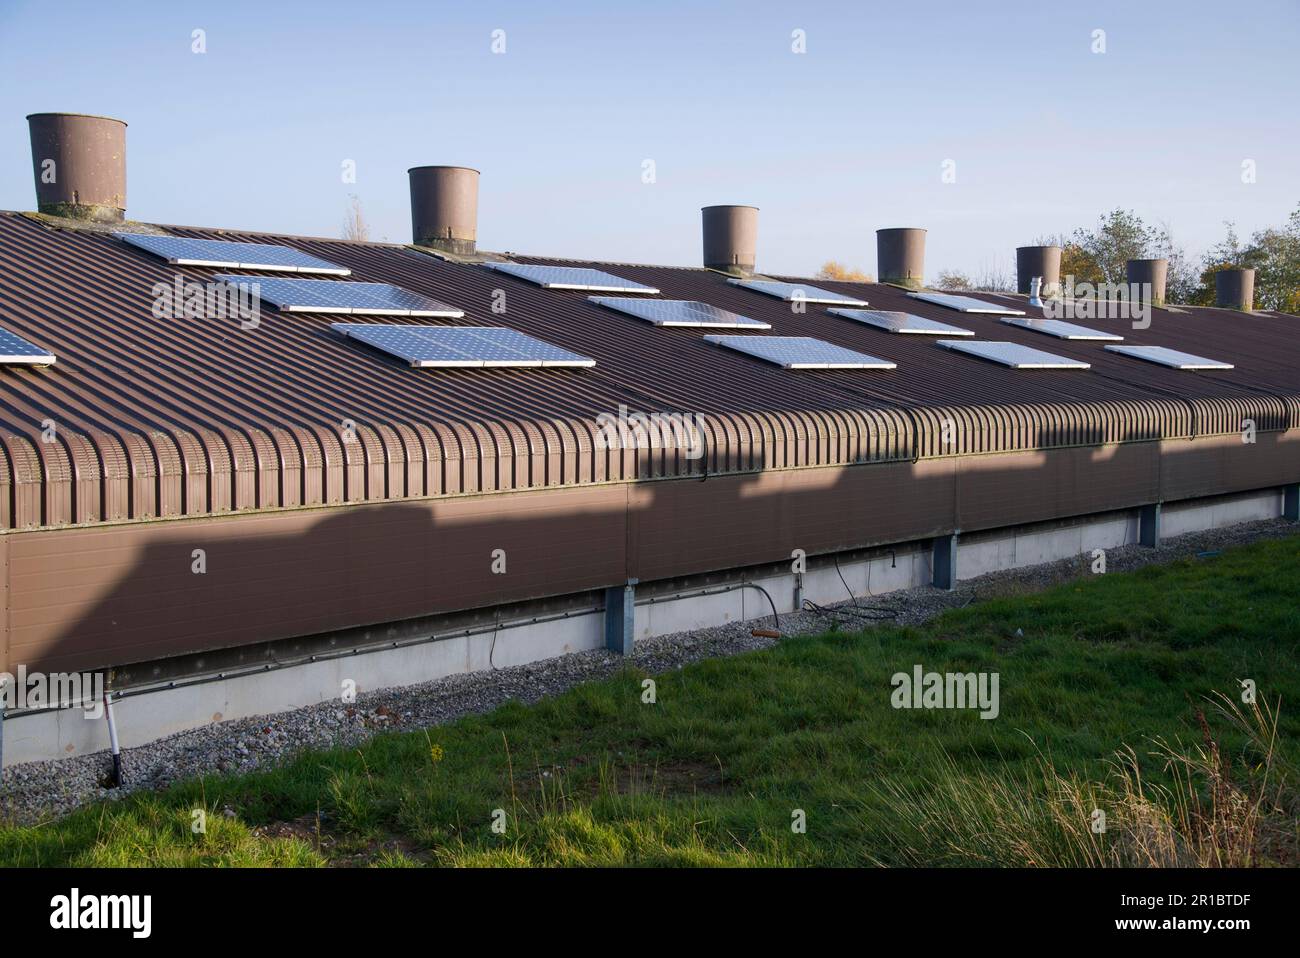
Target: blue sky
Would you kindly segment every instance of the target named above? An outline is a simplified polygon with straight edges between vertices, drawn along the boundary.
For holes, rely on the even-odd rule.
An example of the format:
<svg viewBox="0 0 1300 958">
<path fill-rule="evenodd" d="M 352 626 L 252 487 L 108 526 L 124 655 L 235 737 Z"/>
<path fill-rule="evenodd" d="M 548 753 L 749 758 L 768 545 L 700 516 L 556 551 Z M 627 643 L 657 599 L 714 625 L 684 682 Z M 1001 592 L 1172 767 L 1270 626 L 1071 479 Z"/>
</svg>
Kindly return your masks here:
<svg viewBox="0 0 1300 958">
<path fill-rule="evenodd" d="M 1234 220 L 1240 233 L 1283 222 L 1300 201 L 1300 2 L 1261 0 L 1248 4 L 1026 3 L 606 3 L 572 2 L 61 3 L 0 1 L 0 209 L 29 209 L 35 204 L 25 114 L 52 110 L 104 114 L 128 120 L 129 216 L 147 221 L 338 236 L 350 193 L 357 193 L 377 239 L 410 240 L 406 168 L 423 164 L 464 164 L 481 170 L 479 241 L 484 248 L 622 261 L 699 265 L 699 206 L 738 202 L 760 206 L 759 269 L 809 275 L 831 258 L 875 272 L 875 228 L 918 225 L 929 229 L 927 271 L 1014 266 L 1014 246 L 1093 222 L 1118 205 L 1162 223 L 1195 255 L 1223 236 L 1223 220 Z M 191 52 L 194 29 L 206 31 L 207 53 Z M 356 161 L 357 183 L 342 183 L 343 161 Z M 807 53 L 792 53 L 793 30 L 804 30 Z M 492 53 L 492 32 L 505 30 L 506 53 Z M 1255 161 L 1256 183 L 1242 183 L 1242 161 Z M 1106 53 L 1092 53 L 1094 30 L 1105 30 Z M 943 161 L 955 161 L 956 183 L 942 183 Z M 641 181 L 646 159 L 655 161 L 655 183 Z"/>
</svg>

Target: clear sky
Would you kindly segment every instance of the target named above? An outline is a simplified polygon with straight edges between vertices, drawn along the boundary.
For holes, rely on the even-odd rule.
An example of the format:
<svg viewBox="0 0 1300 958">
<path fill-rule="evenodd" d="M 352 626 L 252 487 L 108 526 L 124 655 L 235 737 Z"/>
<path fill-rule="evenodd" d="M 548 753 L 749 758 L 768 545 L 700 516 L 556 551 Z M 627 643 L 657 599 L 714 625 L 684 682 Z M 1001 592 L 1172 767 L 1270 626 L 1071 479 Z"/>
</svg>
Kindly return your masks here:
<svg viewBox="0 0 1300 958">
<path fill-rule="evenodd" d="M 128 120 L 129 217 L 147 221 L 337 236 L 352 192 L 358 195 L 376 239 L 410 241 L 407 167 L 426 164 L 468 165 L 481 170 L 479 241 L 483 248 L 622 261 L 699 265 L 699 206 L 740 202 L 760 206 L 758 266 L 766 272 L 810 274 L 830 257 L 875 273 L 875 228 L 914 225 L 929 229 L 927 271 L 1013 266 L 1015 246 L 1094 222 L 1102 211 L 1122 206 L 1169 227 L 1194 256 L 1221 237 L 1227 219 L 1243 233 L 1283 222 L 1300 199 L 1300 2 L 969 2 L 516 2 L 64 2 L 0 2 L 0 209 L 31 209 L 35 200 L 25 114 L 50 110 L 104 114 Z M 345 160 L 356 161 L 356 184 L 341 181 Z M 192 53 L 195 29 L 206 31 L 206 53 Z M 1242 182 L 1242 161 L 1254 160 L 1256 182 Z M 505 53 L 492 53 L 494 30 L 504 30 Z M 1105 30 L 1105 53 L 1093 53 L 1095 30 Z M 806 37 L 806 53 L 792 52 L 796 29 Z M 654 160 L 655 182 L 643 182 L 644 160 Z M 942 182 L 947 159 L 956 181 Z"/>
</svg>

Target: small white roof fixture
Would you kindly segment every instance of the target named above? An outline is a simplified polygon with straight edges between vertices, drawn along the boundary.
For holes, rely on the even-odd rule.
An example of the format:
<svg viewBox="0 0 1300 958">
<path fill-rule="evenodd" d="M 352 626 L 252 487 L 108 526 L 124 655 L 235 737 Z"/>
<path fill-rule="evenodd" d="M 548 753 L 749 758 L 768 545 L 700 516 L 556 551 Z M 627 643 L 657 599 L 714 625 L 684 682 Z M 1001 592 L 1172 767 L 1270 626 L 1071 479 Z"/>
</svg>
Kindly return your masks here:
<svg viewBox="0 0 1300 958">
<path fill-rule="evenodd" d="M 1159 346 L 1125 345 L 1127 346 L 1105 346 L 1106 351 L 1113 352 L 1180 370 L 1222 370 L 1233 369 L 1234 365 Z"/>
</svg>

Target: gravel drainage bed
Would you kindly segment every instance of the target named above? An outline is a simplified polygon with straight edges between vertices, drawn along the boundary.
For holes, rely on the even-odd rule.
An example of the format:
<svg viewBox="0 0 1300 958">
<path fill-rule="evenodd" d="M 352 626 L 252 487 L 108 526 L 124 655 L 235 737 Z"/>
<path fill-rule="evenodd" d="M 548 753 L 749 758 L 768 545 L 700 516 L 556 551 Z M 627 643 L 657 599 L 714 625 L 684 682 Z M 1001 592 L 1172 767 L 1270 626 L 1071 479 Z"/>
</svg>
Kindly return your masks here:
<svg viewBox="0 0 1300 958">
<path fill-rule="evenodd" d="M 214 773 L 241 773 L 277 764 L 304 750 L 355 745 L 380 732 L 437 726 L 470 714 L 486 712 L 510 700 L 530 703 L 565 691 L 582 682 L 609 676 L 626 664 L 622 656 L 598 649 L 523 665 L 456 675 L 421 684 L 360 694 L 354 704 L 324 703 L 283 713 L 224 722 L 176 734 L 122 753 L 125 785 L 109 790 L 100 785 L 110 765 L 107 752 L 19 765 L 4 770 L 0 786 L 0 818 L 19 823 L 31 823 L 59 816 L 80 806 L 106 798 L 117 799 L 143 789 L 159 789 L 177 781 Z M 920 587 L 780 616 L 783 637 L 821 633 L 838 626 L 854 630 L 875 620 L 915 626 L 944 611 L 994 597 L 1032 593 L 1067 580 L 1091 574 L 1089 557 L 1079 556 L 1047 564 L 999 571 L 959 583 L 953 591 Z M 751 629 L 772 629 L 771 615 L 762 618 L 638 641 L 630 663 L 652 674 L 669 671 L 694 661 L 770 647 L 781 639 L 751 635 Z M 1263 540 L 1297 535 L 1296 524 L 1277 519 L 1185 534 L 1151 550 L 1135 545 L 1106 550 L 1107 573 L 1121 572 Z"/>
</svg>

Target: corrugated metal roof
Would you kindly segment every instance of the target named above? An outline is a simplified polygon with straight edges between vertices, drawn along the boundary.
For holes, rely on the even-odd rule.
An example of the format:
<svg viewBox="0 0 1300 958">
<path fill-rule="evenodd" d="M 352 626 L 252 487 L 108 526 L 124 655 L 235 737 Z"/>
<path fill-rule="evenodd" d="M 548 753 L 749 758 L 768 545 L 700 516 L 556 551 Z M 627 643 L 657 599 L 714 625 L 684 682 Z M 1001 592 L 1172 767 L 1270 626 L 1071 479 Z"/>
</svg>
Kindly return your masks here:
<svg viewBox="0 0 1300 958">
<path fill-rule="evenodd" d="M 1121 332 L 1127 344 L 1165 346 L 1233 362 L 1234 370 L 1190 373 L 1106 352 L 1095 342 L 1054 341 L 1052 351 L 1093 364 L 1087 372 L 1013 371 L 941 349 L 927 338 L 891 335 L 807 304 L 803 311 L 727 283 L 726 276 L 706 270 L 522 257 L 518 261 L 595 267 L 660 289 L 662 298 L 696 299 L 771 323 L 776 335 L 808 336 L 897 362 L 895 371 L 788 371 L 707 345 L 700 330 L 658 328 L 589 303 L 583 291 L 550 290 L 473 264 L 455 263 L 407 247 L 175 227 L 176 235 L 282 243 L 351 268 L 353 281 L 388 282 L 461 308 L 460 325 L 507 326 L 597 360 L 595 369 L 420 370 L 342 339 L 329 330 L 337 315 L 264 311 L 257 329 L 242 330 L 236 320 L 153 319 L 153 284 L 214 276 L 220 269 L 172 266 L 97 231 L 53 229 L 22 214 L 0 214 L 0 325 L 55 352 L 56 367 L 0 369 L 0 528 L 20 528 L 507 490 L 651 478 L 1236 433 L 1248 417 L 1263 431 L 1288 428 L 1300 408 L 1300 350 L 1295 317 L 1205 309 L 1154 312 L 1149 330 L 1134 330 L 1127 321 L 1085 319 L 1088 326 Z M 617 416 L 620 410 L 700 415 L 707 452 L 693 461 L 680 449 L 600 449 L 599 416 Z M 945 322 L 955 314 L 890 286 L 817 281 L 818 286 L 868 300 L 870 308 L 907 311 Z M 1041 335 L 966 313 L 960 319 L 977 337 L 1042 346 Z M 980 297 L 1023 307 L 1023 297 Z"/>
</svg>

